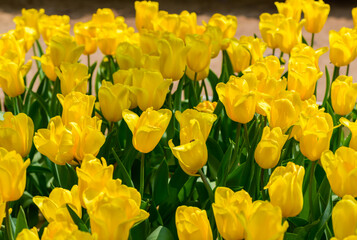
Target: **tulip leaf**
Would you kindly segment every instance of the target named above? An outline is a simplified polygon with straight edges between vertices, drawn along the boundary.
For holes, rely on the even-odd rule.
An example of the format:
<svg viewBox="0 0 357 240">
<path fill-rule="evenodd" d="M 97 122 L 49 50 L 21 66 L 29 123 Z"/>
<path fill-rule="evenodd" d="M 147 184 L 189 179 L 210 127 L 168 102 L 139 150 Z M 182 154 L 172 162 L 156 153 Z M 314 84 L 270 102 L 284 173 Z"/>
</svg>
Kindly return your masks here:
<svg viewBox="0 0 357 240">
<path fill-rule="evenodd" d="M 25 213 L 22 207 L 21 205 L 17 216 L 16 222 L 15 235 L 15 240 L 17 236 L 23 229 L 27 229 L 28 227 L 28 226 Z"/>
<path fill-rule="evenodd" d="M 119 158 L 114 149 L 112 147 L 112 154 L 113 154 L 115 159 L 117 163 L 117 165 L 114 172 L 114 175 L 122 180 L 124 184 L 130 187 L 134 187 L 134 185 L 131 179 L 131 178 L 128 173 L 122 162 Z"/>
<path fill-rule="evenodd" d="M 325 92 L 323 100 L 323 104 L 321 105 L 325 106 L 329 96 L 330 84 L 330 76 L 328 71 L 327 66 L 325 66 L 326 80 L 326 85 Z"/>
<path fill-rule="evenodd" d="M 48 105 L 44 102 L 44 101 L 42 97 L 38 94 L 32 91 L 31 90 L 31 94 L 36 98 L 36 100 L 39 104 L 46 114 L 47 119 L 46 119 L 48 123 L 50 119 L 49 115 L 50 116 L 49 112 L 46 106 Z"/>
<path fill-rule="evenodd" d="M 89 232 L 88 228 L 87 227 L 83 221 L 82 220 L 73 210 L 67 203 L 66 205 L 67 209 L 73 221 L 78 227 L 78 228 L 80 231 Z"/>
<path fill-rule="evenodd" d="M 284 236 L 284 240 L 302 240 L 305 239 L 301 236 L 295 233 L 292 233 L 286 232 Z"/>
<path fill-rule="evenodd" d="M 168 197 L 169 193 L 168 186 L 168 180 L 169 178 L 168 173 L 169 171 L 167 163 L 165 159 L 163 159 L 159 167 L 156 172 L 154 181 L 153 192 L 153 199 L 157 205 L 158 205 L 164 200 Z"/>
<path fill-rule="evenodd" d="M 172 234 L 168 228 L 162 226 L 158 226 L 146 239 L 147 240 L 174 240 L 174 238 Z"/>
<path fill-rule="evenodd" d="M 218 101 L 218 95 L 216 89 L 215 91 L 216 87 L 216 86 L 219 82 L 219 80 L 216 74 L 210 69 L 209 72 L 209 74 L 207 78 L 211 86 L 211 88 L 213 93 L 213 97 L 212 101 Z"/>
<path fill-rule="evenodd" d="M 197 177 L 192 177 L 192 175 L 180 190 L 178 194 L 178 198 L 181 203 L 185 203 L 186 201 L 191 195 L 194 188 L 195 182 L 196 184 Z"/>
<path fill-rule="evenodd" d="M 174 110 L 176 110 L 181 111 L 181 107 L 182 95 L 183 84 L 185 80 L 186 75 L 182 75 L 184 76 L 179 80 L 179 82 L 178 86 L 174 94 Z"/>
<path fill-rule="evenodd" d="M 225 186 L 226 184 L 228 174 L 229 166 L 231 163 L 233 159 L 232 160 L 233 146 L 234 144 L 232 140 L 227 150 L 224 155 L 218 170 L 217 175 L 217 186 Z"/>
</svg>

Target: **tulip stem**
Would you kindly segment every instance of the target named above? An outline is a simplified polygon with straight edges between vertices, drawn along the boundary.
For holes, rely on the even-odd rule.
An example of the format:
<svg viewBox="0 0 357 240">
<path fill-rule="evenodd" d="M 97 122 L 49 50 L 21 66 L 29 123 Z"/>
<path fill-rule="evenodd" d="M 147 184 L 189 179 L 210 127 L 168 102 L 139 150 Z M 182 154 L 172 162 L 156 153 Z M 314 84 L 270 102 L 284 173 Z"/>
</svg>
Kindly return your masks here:
<svg viewBox="0 0 357 240">
<path fill-rule="evenodd" d="M 332 85 L 332 83 L 339 75 L 339 73 L 340 67 L 335 66 L 334 68 L 333 77 L 331 83 Z"/>
<path fill-rule="evenodd" d="M 275 50 L 277 49 L 273 48 L 272 51 L 272 55 L 275 56 Z"/>
<path fill-rule="evenodd" d="M 313 47 L 314 43 L 314 38 L 315 34 L 313 33 L 312 32 L 311 43 L 311 47 Z"/>
<path fill-rule="evenodd" d="M 265 183 L 264 182 L 264 171 L 265 171 L 262 167 L 261 169 L 261 186 L 262 196 L 263 200 L 266 200 L 266 195 L 264 187 Z"/>
<path fill-rule="evenodd" d="M 144 188 L 144 179 L 145 175 L 144 177 L 145 171 L 144 173 L 145 161 L 145 155 L 146 154 L 142 153 L 141 158 L 140 176 L 140 194 L 143 200 Z"/>
<path fill-rule="evenodd" d="M 198 172 L 203 182 L 208 193 L 210 199 L 212 203 L 214 202 L 214 198 L 212 189 L 206 177 L 202 171 L 203 170 L 199 169 Z"/>
<path fill-rule="evenodd" d="M 346 76 L 348 76 L 349 72 L 350 64 L 348 64 L 346 70 Z"/>
<path fill-rule="evenodd" d="M 10 211 L 10 202 L 6 202 L 6 216 L 5 227 L 7 232 L 7 236 L 9 240 L 14 240 L 12 229 L 11 227 L 10 216 L 9 209 Z"/>
<path fill-rule="evenodd" d="M 19 114 L 19 108 L 17 102 L 18 101 L 17 97 L 12 97 L 11 100 L 13 108 L 13 114 L 15 115 Z"/>
<path fill-rule="evenodd" d="M 313 190 L 312 188 L 314 176 L 315 170 L 316 165 L 317 161 L 312 161 L 312 163 L 310 171 L 309 189 L 309 198 L 310 216 L 310 220 L 312 220 L 312 213 L 313 205 L 312 190 Z"/>
<path fill-rule="evenodd" d="M 242 124 L 238 122 L 237 125 L 237 129 L 235 142 L 235 146 L 233 154 L 233 160 L 234 164 L 233 163 L 231 167 L 230 165 L 230 168 L 237 162 L 237 158 L 239 146 L 239 141 L 241 129 L 241 126 Z"/>
<path fill-rule="evenodd" d="M 89 85 L 88 94 L 91 95 L 92 95 L 92 76 L 91 76 L 90 76 L 89 81 Z M 90 71 L 91 73 L 91 68 L 90 61 L 90 56 L 88 53 L 87 57 L 88 71 Z M 91 74 L 91 75 L 93 74 L 92 73 Z"/>
<path fill-rule="evenodd" d="M 209 101 L 208 91 L 205 83 L 205 78 L 204 80 L 203 78 L 202 83 L 204 90 L 206 98 L 206 101 Z"/>
<path fill-rule="evenodd" d="M 248 147 L 249 149 L 250 145 L 248 133 L 247 124 L 244 124 L 245 135 L 243 136 L 245 136 L 245 140 L 247 145 L 247 148 L 249 151 Z"/>
</svg>

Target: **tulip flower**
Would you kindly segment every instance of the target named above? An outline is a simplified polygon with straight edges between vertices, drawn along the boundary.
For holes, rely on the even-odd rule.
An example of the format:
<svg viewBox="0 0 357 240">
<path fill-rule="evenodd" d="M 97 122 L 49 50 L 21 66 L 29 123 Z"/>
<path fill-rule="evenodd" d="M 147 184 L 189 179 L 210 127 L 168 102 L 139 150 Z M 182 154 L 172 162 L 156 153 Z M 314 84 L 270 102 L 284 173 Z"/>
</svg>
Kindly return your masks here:
<svg viewBox="0 0 357 240">
<path fill-rule="evenodd" d="M 208 113 L 214 113 L 215 109 L 217 105 L 217 102 L 204 101 L 202 102 L 201 102 L 195 107 L 194 108 L 199 111 L 201 112 Z"/>
<path fill-rule="evenodd" d="M 252 205 L 252 200 L 248 193 L 244 189 L 234 193 L 231 189 L 224 187 L 218 187 L 215 192 L 215 203 L 212 204 L 214 215 L 217 227 L 219 232 L 223 238 L 229 240 L 240 239 L 244 239 L 246 235 L 246 231 L 245 228 L 247 220 L 250 216 L 253 204 Z"/>
<path fill-rule="evenodd" d="M 60 165 L 64 165 L 67 163 L 71 164 L 74 158 L 73 153 L 73 143 L 72 134 L 64 125 L 60 116 L 55 116 L 57 117 L 52 118 L 49 123 L 47 129 L 40 129 L 36 132 L 33 140 L 36 148 L 40 153 L 46 156 L 53 162 Z"/>
<path fill-rule="evenodd" d="M 324 152 L 321 157 L 321 162 L 324 169 L 332 190 L 335 194 L 341 197 L 346 195 L 350 195 L 357 198 L 357 188 L 354 182 L 357 172 L 357 160 L 357 153 L 354 149 L 342 146 L 336 150 L 335 155 L 333 152 L 329 151 Z"/>
<path fill-rule="evenodd" d="M 356 235 L 357 225 L 357 202 L 354 197 L 349 195 L 345 195 L 341 200 L 337 202 L 332 211 L 332 223 L 334 232 L 336 239 L 348 239 L 350 240 L 355 239 L 351 236 Z"/>
<path fill-rule="evenodd" d="M 90 55 L 96 52 L 97 48 L 96 33 L 96 29 L 93 23 L 91 22 L 84 23 L 80 22 L 79 22 L 74 25 L 74 28 L 75 40 L 78 45 L 84 45 L 84 49 L 83 54 L 88 55 Z"/>
<path fill-rule="evenodd" d="M 203 240 L 213 240 L 212 232 L 209 221 L 207 217 L 206 211 L 195 207 L 181 206 L 177 208 L 175 216 L 176 227 L 179 240 L 188 240 L 192 239 Z"/>
<path fill-rule="evenodd" d="M 191 13 L 185 10 L 178 15 L 179 19 L 179 24 L 177 28 L 175 33 L 177 37 L 182 38 L 180 39 L 184 40 L 187 34 L 194 34 L 198 33 L 197 30 L 197 15 L 195 12 L 191 12 Z"/>
<path fill-rule="evenodd" d="M 70 191 L 66 189 L 60 188 L 54 188 L 50 193 L 49 197 L 37 196 L 33 197 L 33 202 L 35 203 L 42 213 L 48 222 L 61 221 L 65 221 L 69 222 L 74 223 L 67 209 L 66 204 L 68 204 L 75 213 L 81 218 L 82 214 L 82 209 L 81 204 L 79 200 L 78 186 L 74 185 Z"/>
<path fill-rule="evenodd" d="M 352 135 L 351 138 L 349 145 L 349 147 L 355 150 L 357 150 L 357 123 L 355 122 L 351 122 L 345 118 L 343 116 L 340 120 L 341 124 L 345 126 L 350 130 Z"/>
<path fill-rule="evenodd" d="M 98 8 L 96 14 L 95 12 L 92 16 L 92 21 L 94 25 L 98 28 L 100 28 L 106 25 L 109 25 L 115 23 L 115 17 L 113 11 L 109 8 Z"/>
<path fill-rule="evenodd" d="M 353 81 L 352 76 L 349 76 L 341 75 L 335 79 L 332 84 L 331 89 L 331 98 L 332 106 L 336 114 L 343 115 L 341 116 L 346 115 L 350 113 L 353 109 L 354 108 L 357 97 L 357 83 L 353 83 Z"/>
<path fill-rule="evenodd" d="M 228 47 L 230 40 L 224 39 L 223 38 L 223 34 L 221 29 L 217 26 L 215 26 L 207 25 L 204 33 L 202 34 L 208 35 L 211 39 L 211 47 L 212 45 L 211 52 L 211 58 L 213 58 L 217 57 L 221 49 L 225 49 Z"/>
<path fill-rule="evenodd" d="M 201 81 L 199 80 L 204 80 L 208 77 L 210 68 L 208 65 L 207 68 L 202 71 L 197 73 L 193 71 L 193 70 L 188 67 L 187 66 L 186 71 L 185 73 L 188 78 L 192 80 Z"/>
<path fill-rule="evenodd" d="M 90 233 L 86 232 L 80 231 L 77 226 L 73 223 L 65 221 L 56 221 L 49 223 L 47 227 L 45 227 L 42 235 L 41 240 L 65 239 L 82 240 L 94 240 L 99 239 L 96 237 L 91 235 Z"/>
<path fill-rule="evenodd" d="M 181 79 L 185 71 L 186 63 L 186 57 L 188 50 L 183 41 L 183 40 L 172 35 L 169 35 L 165 38 L 159 40 L 158 50 L 160 55 L 160 72 L 164 78 L 172 79 L 174 81 Z"/>
<path fill-rule="evenodd" d="M 146 32 L 141 33 L 139 37 L 140 45 L 141 48 L 144 54 L 159 56 L 158 47 L 158 43 L 160 38 L 161 33 L 159 32 L 148 32 L 144 31 Z"/>
<path fill-rule="evenodd" d="M 20 41 L 15 38 L 16 37 L 11 34 L 3 34 L 0 40 L 0 54 L 3 58 L 15 63 L 15 64 L 19 66 L 23 65 L 26 53 L 24 43 L 21 39 Z"/>
<path fill-rule="evenodd" d="M 356 29 L 357 27 L 357 7 L 355 8 L 353 8 L 352 11 L 352 15 L 354 26 Z"/>
<path fill-rule="evenodd" d="M 305 171 L 304 167 L 297 165 L 292 162 L 288 162 L 287 167 L 280 166 L 275 169 L 270 177 L 268 184 L 263 188 L 269 190 L 270 202 L 274 205 L 279 207 L 282 211 L 282 215 L 284 218 L 297 216 L 301 211 L 303 207 L 303 198 L 302 185 L 304 177 Z"/>
<path fill-rule="evenodd" d="M 289 225 L 287 221 L 283 221 L 282 225 L 282 212 L 279 207 L 274 205 L 267 201 L 258 201 L 253 202 L 252 211 L 250 217 L 247 223 L 246 230 L 247 232 L 245 240 L 271 239 L 283 239 L 285 233 Z"/>
<path fill-rule="evenodd" d="M 26 181 L 26 170 L 30 163 L 30 159 L 28 159 L 24 162 L 22 158 L 19 154 L 14 151 L 8 151 L 4 148 L 0 148 L 0 169 L 1 173 L 0 178 L 0 184 L 2 187 L 0 194 L 0 200 L 7 202 L 18 200 L 22 196 L 25 189 Z"/>
<path fill-rule="evenodd" d="M 140 31 L 143 29 L 153 29 L 152 22 L 158 15 L 159 4 L 158 2 L 146 1 L 135 1 L 135 9 L 136 13 L 135 18 L 136 28 Z"/>
<path fill-rule="evenodd" d="M 142 113 L 140 117 L 132 111 L 128 110 L 124 110 L 122 114 L 124 119 L 133 135 L 132 141 L 134 148 L 143 153 L 147 153 L 153 150 L 159 142 L 165 131 L 171 119 L 172 113 L 169 109 L 162 109 L 155 111 L 152 107 L 147 109 Z"/>
<path fill-rule="evenodd" d="M 231 76 L 229 80 L 226 84 L 222 83 L 218 83 L 216 87 L 217 92 L 220 100 L 225 107 L 227 114 L 229 118 L 236 122 L 242 123 L 246 123 L 250 121 L 254 116 L 256 104 L 256 91 L 255 93 L 256 85 L 256 76 L 253 74 L 246 74 L 240 77 Z"/>
<path fill-rule="evenodd" d="M 166 99 L 166 95 L 169 90 L 169 86 L 171 85 L 172 81 L 171 79 L 164 79 L 160 72 L 155 72 L 144 69 L 133 69 L 133 85 L 130 89 L 136 96 L 138 107 L 143 111 L 151 107 L 156 110 L 160 109 L 164 103 L 165 99 Z"/>
<path fill-rule="evenodd" d="M 23 47 L 24 52 L 28 52 L 32 47 L 36 40 L 37 35 L 36 31 L 32 28 L 27 27 L 23 26 L 16 26 L 16 29 L 11 30 L 4 34 L 3 37 L 7 35 L 12 35 L 18 41 L 22 43 L 20 44 L 24 46 Z"/>
<path fill-rule="evenodd" d="M 171 33 L 176 33 L 179 27 L 180 21 L 179 15 L 177 14 L 170 14 L 166 11 L 159 11 L 158 16 L 153 22 L 153 27 L 155 31 L 162 33 L 166 32 Z"/>
<path fill-rule="evenodd" d="M 186 45 L 187 45 L 189 49 L 187 55 L 187 66 L 193 71 L 197 73 L 203 71 L 208 66 L 209 66 L 211 58 L 211 38 L 207 35 L 199 35 L 195 34 L 197 35 L 187 35 L 185 39 Z M 199 61 L 196 60 L 199 59 Z"/>
<path fill-rule="evenodd" d="M 3 220 L 6 216 L 6 202 L 0 199 L 0 222 L 3 222 Z"/>
<path fill-rule="evenodd" d="M 126 37 L 127 37 L 127 31 L 125 30 L 120 29 L 116 29 L 114 25 L 110 25 L 105 27 L 104 27 L 97 30 L 97 43 L 98 47 L 103 54 L 106 55 L 115 55 L 119 43 L 124 42 Z"/>
<path fill-rule="evenodd" d="M 288 135 L 284 135 L 282 131 L 279 127 L 274 128 L 271 130 L 267 125 L 263 130 L 263 135 L 255 150 L 254 156 L 257 163 L 261 168 L 265 169 L 274 168 L 279 161 L 282 149 L 285 143 L 288 138 Z"/>
<path fill-rule="evenodd" d="M 70 19 L 68 15 L 51 15 L 49 16 L 45 14 L 43 14 L 39 20 L 39 30 L 43 38 L 46 45 L 49 45 L 53 37 L 57 35 L 68 36 L 70 32 L 70 22 L 69 24 Z"/>
<path fill-rule="evenodd" d="M 306 0 L 302 5 L 302 9 L 304 14 L 304 18 L 306 19 L 305 29 L 309 32 L 312 33 L 319 33 L 322 29 L 326 21 L 330 11 L 330 6 L 329 4 L 325 4 L 322 0 L 317 1 L 311 0 Z"/>
<path fill-rule="evenodd" d="M 6 112 L 3 116 L 4 120 L 0 120 L 0 147 L 4 148 L 9 151 L 15 150 L 18 153 L 23 157 L 27 156 L 31 150 L 32 144 L 32 140 L 34 132 L 34 125 L 32 119 L 25 114 L 21 113 L 15 116 L 10 112 Z"/>
<path fill-rule="evenodd" d="M 228 15 L 225 16 L 221 14 L 217 13 L 216 13 L 212 15 L 208 22 L 208 25 L 214 26 L 218 26 L 221 30 L 223 34 L 223 38 L 233 38 L 235 35 L 237 28 L 237 20 L 236 16 Z"/>
<path fill-rule="evenodd" d="M 114 85 L 110 82 L 102 80 L 102 85 L 99 90 L 98 95 L 101 111 L 103 115 L 108 121 L 112 122 L 116 122 L 122 119 L 122 111 L 129 108 L 131 104 L 129 96 L 130 96 L 129 88 L 122 84 L 118 83 Z"/>
<path fill-rule="evenodd" d="M 259 29 L 263 39 L 267 44 L 268 47 L 273 49 L 278 48 L 278 46 L 277 31 L 281 23 L 286 19 L 284 15 L 282 14 L 274 14 L 264 13 L 260 15 L 259 20 L 260 18 L 259 25 Z"/>
<path fill-rule="evenodd" d="M 302 5 L 304 5 L 301 0 L 287 0 L 284 2 L 276 2 L 274 3 L 279 13 L 284 15 L 285 17 L 294 19 L 295 21 L 299 21 L 301 17 Z"/>
<path fill-rule="evenodd" d="M 130 43 L 126 42 L 121 42 L 118 46 L 116 50 L 116 59 L 120 69 L 126 70 L 132 68 L 140 68 L 141 66 L 142 51 L 141 48 Z"/>
<path fill-rule="evenodd" d="M 84 94 L 87 92 L 87 82 L 90 76 L 90 74 L 88 74 L 88 68 L 86 65 L 79 63 L 73 63 L 73 64 L 65 62 L 61 64 L 60 69 L 56 68 L 55 71 L 57 75 L 61 82 L 61 91 L 64 96 L 68 94 L 73 91 L 80 92 Z"/>
<path fill-rule="evenodd" d="M 37 40 L 40 36 L 39 29 L 39 21 L 44 14 L 45 10 L 41 8 L 42 9 L 36 10 L 38 9 L 24 9 L 24 7 L 21 11 L 22 16 L 17 16 L 12 20 L 15 22 L 16 26 L 21 26 L 29 28 L 34 30 L 36 34 L 36 38 Z"/>
<path fill-rule="evenodd" d="M 146 54 L 144 54 L 141 60 L 142 60 L 142 68 L 146 69 L 150 71 L 155 71 L 160 72 L 160 57 L 158 56 L 153 56 Z"/>
<path fill-rule="evenodd" d="M 113 74 L 113 78 L 114 84 L 122 84 L 129 87 L 132 86 L 133 86 L 133 73 L 132 69 L 128 70 L 119 70 Z M 129 93 L 129 100 L 131 104 L 129 109 L 133 109 L 137 107 L 137 98 L 135 94 L 131 91 Z"/>
<path fill-rule="evenodd" d="M 278 45 L 278 48 L 283 52 L 289 54 L 294 46 L 302 42 L 302 28 L 305 24 L 305 20 L 304 19 L 299 22 L 291 18 L 287 18 L 283 20 L 283 21 L 279 26 L 276 32 L 275 39 Z"/>
<path fill-rule="evenodd" d="M 31 228 L 33 229 L 29 229 L 25 228 L 17 235 L 16 240 L 40 240 L 37 229 L 36 227 Z"/>
<path fill-rule="evenodd" d="M 356 29 L 351 29 L 344 27 L 337 32 L 334 30 L 329 31 L 330 54 L 330 60 L 334 65 L 338 67 L 345 66 L 349 64 L 356 58 L 357 54 L 357 33 Z"/>
<path fill-rule="evenodd" d="M 41 68 L 42 70 L 45 74 L 51 81 L 55 81 L 57 79 L 57 75 L 55 71 L 55 66 L 54 66 L 50 56 L 47 48 L 47 53 L 42 55 L 41 57 L 33 56 L 33 58 L 41 63 Z"/>
<path fill-rule="evenodd" d="M 299 57 L 303 56 L 309 59 L 310 64 L 313 65 L 319 70 L 319 57 L 328 51 L 328 47 L 323 47 L 315 50 L 311 47 L 305 44 L 301 43 L 296 45 L 295 46 L 291 51 L 291 57 L 295 57 L 295 56 Z"/>
</svg>

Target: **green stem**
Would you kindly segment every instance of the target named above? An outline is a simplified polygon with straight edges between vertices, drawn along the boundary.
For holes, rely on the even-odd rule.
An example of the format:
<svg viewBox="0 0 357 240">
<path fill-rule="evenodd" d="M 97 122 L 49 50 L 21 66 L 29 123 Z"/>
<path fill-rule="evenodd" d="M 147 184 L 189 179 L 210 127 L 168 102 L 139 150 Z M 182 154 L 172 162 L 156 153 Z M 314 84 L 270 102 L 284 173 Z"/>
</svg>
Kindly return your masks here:
<svg viewBox="0 0 357 240">
<path fill-rule="evenodd" d="M 248 133 L 247 124 L 244 124 L 245 135 L 243 136 L 245 136 L 245 140 L 247 145 L 247 149 L 249 149 L 250 145 Z"/>
<path fill-rule="evenodd" d="M 208 101 L 209 101 L 208 91 L 205 83 L 205 78 L 204 80 L 203 78 L 202 83 L 204 90 L 207 102 Z"/>
<path fill-rule="evenodd" d="M 19 110 L 17 101 L 18 101 L 17 97 L 12 97 L 11 100 L 13 108 L 13 114 L 15 115 L 19 114 Z"/>
<path fill-rule="evenodd" d="M 203 170 L 199 169 L 198 172 L 203 182 L 208 193 L 210 199 L 213 204 L 214 201 L 214 197 L 212 189 L 206 177 L 202 171 Z"/>
<path fill-rule="evenodd" d="M 10 206 L 10 202 L 6 202 L 6 215 L 5 226 L 7 233 L 8 240 L 14 240 L 11 224 L 10 219 L 10 212 L 9 214 Z"/>
<path fill-rule="evenodd" d="M 311 42 L 311 47 L 313 47 L 314 41 L 314 35 L 316 34 L 312 33 Z"/>
<path fill-rule="evenodd" d="M 200 93 L 199 89 L 197 92 L 198 87 L 196 86 L 198 85 L 197 76 L 198 75 L 197 72 L 195 72 L 194 77 L 194 89 L 197 101 L 198 104 L 200 97 Z"/>
<path fill-rule="evenodd" d="M 339 73 L 340 67 L 335 66 L 334 68 L 333 77 L 331 83 L 332 85 L 332 83 L 339 75 Z"/>
<path fill-rule="evenodd" d="M 275 56 L 275 50 L 277 49 L 273 48 L 272 51 L 272 55 Z"/>
<path fill-rule="evenodd" d="M 349 72 L 350 64 L 348 64 L 346 70 L 346 76 L 348 76 Z"/>
<path fill-rule="evenodd" d="M 310 220 L 312 220 L 312 211 L 313 205 L 312 190 L 313 190 L 312 188 L 314 176 L 315 169 L 317 161 L 312 161 L 312 163 L 310 171 L 309 189 L 309 201 L 310 207 L 309 205 L 310 209 Z"/>
<path fill-rule="evenodd" d="M 113 76 L 112 78 L 113 72 L 112 65 L 113 57 L 110 55 L 106 56 L 108 57 L 109 71 L 109 76 L 108 80 L 113 83 Z"/>
<path fill-rule="evenodd" d="M 59 86 L 60 82 L 59 78 L 57 77 L 54 84 L 52 93 L 51 102 L 51 113 L 53 118 L 56 114 L 57 116 L 56 112 L 57 108 L 56 110 L 57 95 L 56 97 L 57 93 L 57 90 Z"/>
<path fill-rule="evenodd" d="M 20 112 L 18 113 L 23 112 L 23 101 L 21 95 L 18 95 L 17 98 L 17 103 L 19 111 Z"/>
<path fill-rule="evenodd" d="M 91 75 L 89 79 L 89 85 L 88 94 L 91 95 L 92 95 L 92 72 Z M 91 68 L 90 61 L 90 56 L 88 53 L 87 58 L 88 69 L 90 72 Z"/>
<path fill-rule="evenodd" d="M 144 179 L 145 175 L 144 177 L 145 171 L 144 173 L 145 163 L 145 155 L 146 154 L 142 153 L 141 160 L 140 175 L 140 192 L 139 190 L 142 199 L 143 199 L 144 189 Z"/>
<path fill-rule="evenodd" d="M 242 124 L 238 122 L 237 124 L 237 128 L 235 142 L 235 146 L 233 154 L 233 158 L 232 165 L 231 164 L 230 168 L 235 165 L 238 160 L 237 158 L 238 154 L 239 145 L 239 141 L 241 129 L 241 126 Z"/>
<path fill-rule="evenodd" d="M 261 186 L 262 196 L 263 200 L 266 200 L 266 195 L 264 187 L 265 183 L 264 182 L 264 171 L 265 171 L 262 167 L 261 170 L 261 177 L 260 175 L 261 179 Z"/>
</svg>

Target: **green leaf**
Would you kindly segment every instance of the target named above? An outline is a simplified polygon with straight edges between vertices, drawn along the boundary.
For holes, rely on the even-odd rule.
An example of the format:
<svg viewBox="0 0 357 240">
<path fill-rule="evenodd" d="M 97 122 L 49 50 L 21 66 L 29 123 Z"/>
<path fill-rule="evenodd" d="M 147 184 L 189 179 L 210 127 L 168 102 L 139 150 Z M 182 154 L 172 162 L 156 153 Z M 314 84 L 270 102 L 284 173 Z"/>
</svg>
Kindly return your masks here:
<svg viewBox="0 0 357 240">
<path fill-rule="evenodd" d="M 325 67 L 326 83 L 326 85 L 324 97 L 323 102 L 323 106 L 325 106 L 327 99 L 328 101 L 330 86 L 330 76 L 326 65 Z"/>
<path fill-rule="evenodd" d="M 227 175 L 228 177 L 229 166 L 232 160 L 233 146 L 233 144 L 235 143 L 231 142 L 225 154 L 224 155 L 217 173 L 217 186 L 224 186 L 226 185 Z"/>
<path fill-rule="evenodd" d="M 284 240 L 303 240 L 304 238 L 299 235 L 294 233 L 286 232 L 284 236 Z"/>
<path fill-rule="evenodd" d="M 130 187 L 134 187 L 134 185 L 126 169 L 121 161 L 113 148 L 112 147 L 112 152 L 117 163 L 117 168 L 116 166 L 115 172 L 118 172 L 118 177 L 122 180 L 124 184 Z M 116 173 L 115 175 L 117 175 Z"/>
<path fill-rule="evenodd" d="M 162 226 L 158 226 L 146 239 L 147 240 L 174 240 L 174 238 L 172 234 L 168 228 Z"/>
<path fill-rule="evenodd" d="M 185 202 L 191 195 L 194 188 L 195 182 L 196 184 L 197 177 L 192 177 L 192 175 L 189 179 L 180 190 L 178 194 L 178 198 L 181 203 L 185 203 Z"/>
<path fill-rule="evenodd" d="M 186 75 L 182 75 L 184 76 L 179 80 L 179 82 L 178 86 L 174 94 L 174 110 L 176 110 L 181 111 L 181 107 L 182 95 L 183 84 L 185 80 L 186 79 L 184 79 Z"/>
<path fill-rule="evenodd" d="M 210 69 L 209 72 L 209 74 L 207 78 L 211 86 L 211 87 L 213 94 L 213 99 L 211 100 L 215 101 L 218 101 L 218 95 L 216 89 L 215 91 L 216 87 L 216 86 L 219 82 L 219 80 L 216 74 Z"/>
<path fill-rule="evenodd" d="M 17 216 L 16 224 L 15 235 L 15 240 L 17 236 L 23 229 L 27 229 L 28 227 L 28 226 L 25 213 L 22 207 L 21 205 Z"/>
<path fill-rule="evenodd" d="M 168 197 L 169 193 L 168 186 L 168 180 L 169 178 L 168 173 L 169 171 L 167 163 L 165 159 L 163 159 L 155 175 L 153 191 L 153 198 L 156 204 L 158 205 L 164 200 Z"/>
<path fill-rule="evenodd" d="M 69 213 L 70 214 L 73 221 L 78 227 L 78 229 L 85 232 L 89 232 L 89 231 L 86 225 L 85 224 L 73 210 L 67 203 L 66 205 L 67 209 Z"/>
</svg>

